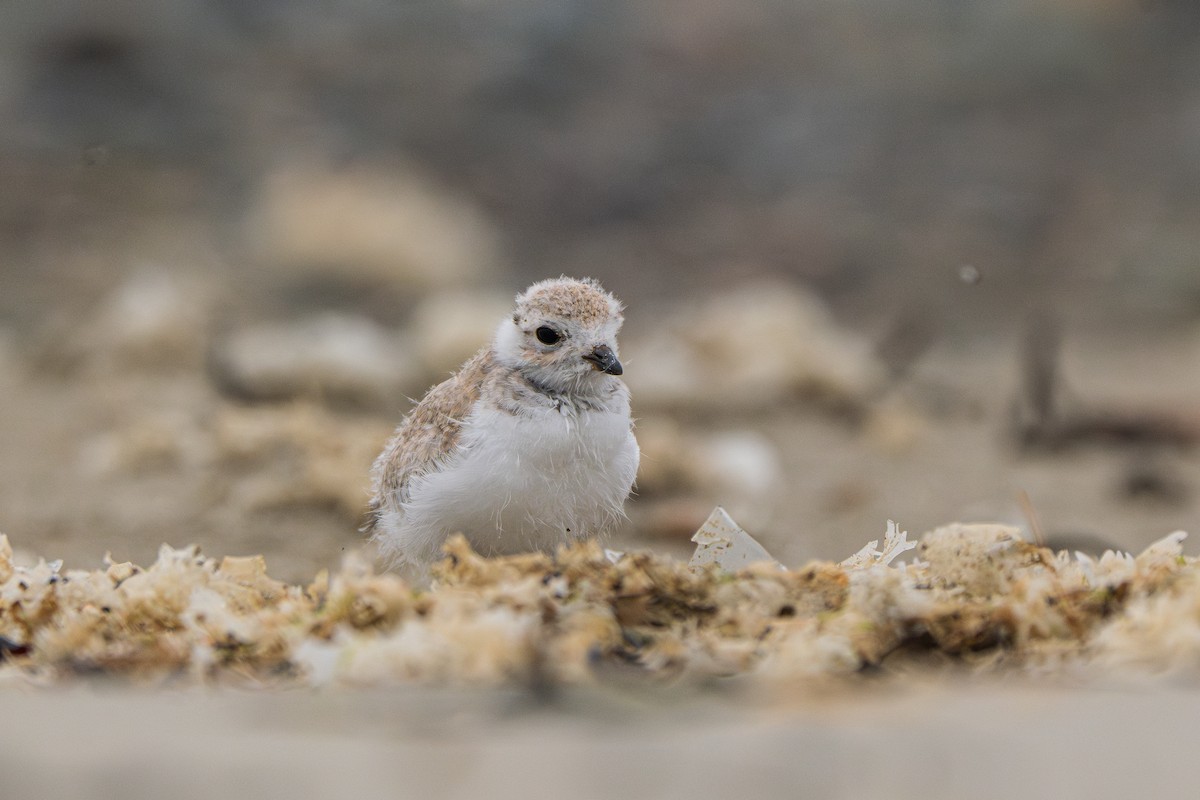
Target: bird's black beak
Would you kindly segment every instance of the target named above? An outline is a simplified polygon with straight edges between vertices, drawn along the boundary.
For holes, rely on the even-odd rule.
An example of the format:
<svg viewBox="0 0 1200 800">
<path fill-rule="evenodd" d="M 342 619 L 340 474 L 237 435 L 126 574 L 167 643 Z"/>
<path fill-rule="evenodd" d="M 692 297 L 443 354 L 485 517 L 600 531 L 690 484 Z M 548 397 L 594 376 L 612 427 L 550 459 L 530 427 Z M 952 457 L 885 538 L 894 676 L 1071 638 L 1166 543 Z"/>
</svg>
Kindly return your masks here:
<svg viewBox="0 0 1200 800">
<path fill-rule="evenodd" d="M 623 368 L 616 355 L 608 345 L 601 344 L 595 347 L 591 353 L 583 356 L 584 359 L 592 363 L 596 369 L 612 375 L 619 375 L 623 374 Z"/>
</svg>

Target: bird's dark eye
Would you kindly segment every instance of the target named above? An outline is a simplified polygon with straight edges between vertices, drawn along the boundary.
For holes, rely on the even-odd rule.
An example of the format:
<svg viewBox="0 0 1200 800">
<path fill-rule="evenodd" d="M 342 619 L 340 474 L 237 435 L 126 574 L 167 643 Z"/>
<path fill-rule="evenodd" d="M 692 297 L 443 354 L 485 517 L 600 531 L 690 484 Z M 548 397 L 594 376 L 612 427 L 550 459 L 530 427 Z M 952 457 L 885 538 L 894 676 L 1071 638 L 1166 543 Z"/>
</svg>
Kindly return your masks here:
<svg viewBox="0 0 1200 800">
<path fill-rule="evenodd" d="M 548 345 L 556 344 L 561 340 L 561 336 L 558 332 L 551 328 L 546 326 L 542 326 L 536 329 L 535 334 L 538 340 L 542 343 Z"/>
</svg>

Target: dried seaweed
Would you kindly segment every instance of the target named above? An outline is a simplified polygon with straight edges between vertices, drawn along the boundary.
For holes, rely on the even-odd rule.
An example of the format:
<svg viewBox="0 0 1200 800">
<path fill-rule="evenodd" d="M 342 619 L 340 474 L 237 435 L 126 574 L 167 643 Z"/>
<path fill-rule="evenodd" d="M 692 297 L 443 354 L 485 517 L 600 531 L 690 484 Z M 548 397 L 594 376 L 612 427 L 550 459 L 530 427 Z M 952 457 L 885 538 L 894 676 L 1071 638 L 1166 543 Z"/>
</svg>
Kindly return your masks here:
<svg viewBox="0 0 1200 800">
<path fill-rule="evenodd" d="M 725 573 L 717 563 L 696 566 L 648 553 L 630 553 L 614 562 L 594 543 L 575 544 L 556 553 L 486 559 L 473 552 L 463 538 L 452 539 L 428 589 L 419 589 L 352 556 L 335 574 L 322 572 L 305 588 L 270 579 L 263 557 L 212 559 L 190 548 L 163 548 L 150 568 L 108 562 L 99 570 L 63 570 L 54 562 L 16 567 L 6 538 L 0 535 L 0 675 L 51 684 L 82 675 L 100 675 L 146 683 L 187 682 L 293 686 L 325 684 L 594 682 L 605 679 L 605 664 L 621 664 L 653 680 L 743 675 L 765 683 L 845 676 L 890 663 L 889 655 L 922 648 L 976 669 L 1014 669 L 1026 665 L 1098 671 L 1176 672 L 1200 668 L 1200 574 L 1196 560 L 1182 555 L 1182 532 L 1167 537 L 1138 556 L 1109 552 L 1099 559 L 1038 548 L 1006 526 L 955 524 L 925 534 L 913 564 L 889 563 L 909 545 L 895 528 L 880 552 L 875 543 L 841 564 L 816 562 L 789 570 L 765 561 Z"/>
</svg>

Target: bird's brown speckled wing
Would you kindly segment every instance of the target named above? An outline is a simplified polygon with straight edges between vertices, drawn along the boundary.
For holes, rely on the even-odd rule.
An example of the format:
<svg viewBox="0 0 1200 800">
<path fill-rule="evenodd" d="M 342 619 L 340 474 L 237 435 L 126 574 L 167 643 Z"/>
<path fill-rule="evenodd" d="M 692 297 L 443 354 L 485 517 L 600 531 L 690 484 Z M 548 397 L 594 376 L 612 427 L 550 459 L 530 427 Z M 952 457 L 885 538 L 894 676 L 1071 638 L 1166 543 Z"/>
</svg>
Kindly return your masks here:
<svg viewBox="0 0 1200 800">
<path fill-rule="evenodd" d="M 484 380 L 495 364 L 489 349 L 485 349 L 467 361 L 457 373 L 432 389 L 402 422 L 375 462 L 372 470 L 373 488 L 367 532 L 374 529 L 383 510 L 397 510 L 407 501 L 410 482 L 414 478 L 438 469 L 458 443 L 465 419 L 479 397 Z"/>
</svg>

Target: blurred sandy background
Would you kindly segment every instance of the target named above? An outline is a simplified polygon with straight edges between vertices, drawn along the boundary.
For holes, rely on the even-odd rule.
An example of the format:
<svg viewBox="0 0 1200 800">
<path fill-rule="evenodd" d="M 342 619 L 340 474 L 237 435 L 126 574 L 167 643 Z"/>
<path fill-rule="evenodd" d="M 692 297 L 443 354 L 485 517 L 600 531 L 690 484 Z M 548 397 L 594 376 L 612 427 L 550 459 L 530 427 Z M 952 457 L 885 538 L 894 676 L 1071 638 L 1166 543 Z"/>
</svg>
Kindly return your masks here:
<svg viewBox="0 0 1200 800">
<path fill-rule="evenodd" d="M 1200 462 L 1200 5 L 1184 0 L 813 0 L 553 2 L 424 1 L 7 0 L 0 14 L 0 527 L 26 559 L 41 555 L 93 569 L 105 553 L 147 564 L 161 542 L 200 544 L 210 555 L 264 553 L 274 576 L 303 581 L 357 546 L 370 460 L 409 404 L 483 342 L 515 293 L 533 280 L 562 273 L 597 277 L 628 304 L 623 350 L 645 456 L 639 491 L 617 545 L 686 553 L 689 533 L 720 502 L 785 563 L 850 555 L 894 518 L 914 535 L 953 519 L 1028 522 L 1017 495 L 1026 491 L 1045 534 L 1058 544 L 1139 549 L 1173 529 L 1198 527 Z M 180 787 L 365 793 L 382 785 L 474 797 L 502 773 L 561 785 L 576 766 L 597 786 L 680 795 L 754 783 L 782 792 L 797 774 L 827 774 L 814 796 L 991 796 L 1005 788 L 1097 798 L 1174 785 L 1194 697 L 1183 694 L 1050 694 L 1017 688 L 860 698 L 798 713 L 746 709 L 735 696 L 633 711 L 627 699 L 512 713 L 505 696 L 410 695 L 14 696 L 5 699 L 4 785 L 48 796 L 190 796 Z M 741 773 L 662 772 L 709 748 L 727 752 Z M 1124 768 L 1159 759 L 1152 785 Z"/>
<path fill-rule="evenodd" d="M 563 273 L 595 276 L 628 303 L 624 351 L 647 458 L 622 545 L 686 550 L 686 535 L 720 502 L 785 562 L 845 556 L 896 518 L 914 534 L 952 519 L 1026 520 L 1016 496 L 1026 490 L 1048 536 L 1093 537 L 1134 549 L 1196 519 L 1199 466 L 1192 450 L 1200 352 L 1200 12 L 1189 2 L 791 3 L 191 2 L 14 2 L 0 30 L 0 527 L 20 549 L 91 567 L 104 552 L 147 562 L 160 541 L 198 542 L 211 554 L 265 552 L 275 574 L 301 579 L 355 545 L 369 461 L 405 408 L 485 340 L 513 294 L 534 279 Z M 1148 422 L 1152 436 L 1082 436 L 1063 447 L 1019 446 L 1024 434 L 1088 409 Z"/>
</svg>

